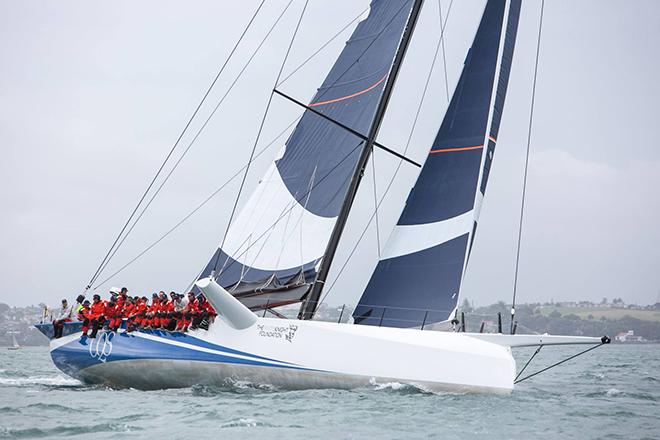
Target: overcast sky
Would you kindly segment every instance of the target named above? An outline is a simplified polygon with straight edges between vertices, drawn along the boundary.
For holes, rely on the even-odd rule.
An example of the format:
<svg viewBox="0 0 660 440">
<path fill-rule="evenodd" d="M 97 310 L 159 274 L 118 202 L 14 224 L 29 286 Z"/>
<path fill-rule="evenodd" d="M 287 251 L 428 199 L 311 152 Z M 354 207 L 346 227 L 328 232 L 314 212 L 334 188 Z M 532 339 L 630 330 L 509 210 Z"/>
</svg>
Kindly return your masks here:
<svg viewBox="0 0 660 440">
<path fill-rule="evenodd" d="M 119 2 L 0 0 L 0 176 L 0 301 L 18 305 L 57 302 L 62 296 L 73 298 L 85 286 L 257 6 L 258 1 L 226 2 Z M 660 293 L 660 150 L 656 144 L 660 95 L 657 52 L 660 45 L 660 2 L 547 0 L 544 19 L 519 280 L 518 302 L 621 298 L 629 302 L 654 303 Z M 286 15 L 100 279 L 105 278 L 153 242 L 230 177 L 248 160 L 259 122 L 303 1 L 295 0 Z M 498 144 L 475 245 L 461 295 L 482 304 L 511 299 L 524 158 L 540 1 L 524 1 L 519 36 Z M 237 179 L 173 234 L 100 289 L 126 285 L 135 293 L 185 289 L 205 263 L 221 239 L 239 183 Z M 378 140 L 399 152 L 404 149 L 439 34 L 437 0 L 428 0 Z M 311 0 L 284 72 L 290 72 L 368 5 L 367 0 Z M 484 5 L 484 0 L 456 1 L 449 14 L 445 45 L 449 89 L 453 90 Z M 440 62 L 433 71 L 431 85 L 407 154 L 423 161 L 446 108 L 445 73 Z M 191 129 L 193 135 L 284 7 L 283 0 L 269 0 Z M 377 261 L 376 236 L 373 226 L 327 298 L 328 303 L 356 302 Z M 347 39 L 352 27 L 281 86 L 302 101 L 309 101 Z M 372 178 L 365 179 L 335 264 L 333 280 L 373 211 Z M 379 215 L 380 236 L 386 237 L 415 178 L 415 170 L 404 164 Z M 277 97 L 259 146 L 264 146 L 301 112 Z M 382 194 L 398 161 L 379 151 L 375 157 L 378 195 Z M 251 168 L 245 194 L 249 194 L 282 143 L 266 152 Z M 444 14 L 450 0 L 441 0 Z"/>
</svg>

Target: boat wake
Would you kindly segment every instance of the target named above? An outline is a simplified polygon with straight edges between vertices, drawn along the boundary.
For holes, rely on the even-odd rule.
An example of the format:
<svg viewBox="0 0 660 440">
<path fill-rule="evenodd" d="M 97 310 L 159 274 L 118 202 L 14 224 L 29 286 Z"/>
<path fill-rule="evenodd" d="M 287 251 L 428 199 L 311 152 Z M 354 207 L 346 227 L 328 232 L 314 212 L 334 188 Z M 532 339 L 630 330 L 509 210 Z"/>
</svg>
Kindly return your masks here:
<svg viewBox="0 0 660 440">
<path fill-rule="evenodd" d="M 59 375 L 57 376 L 39 376 L 17 377 L 0 377 L 0 385 L 20 387 L 39 385 L 39 386 L 54 387 L 64 387 L 69 388 L 85 386 L 81 382 L 75 379 Z"/>
<path fill-rule="evenodd" d="M 438 394 L 431 391 L 427 389 L 420 385 L 400 383 L 395 381 L 391 382 L 386 382 L 378 383 L 375 379 L 371 379 L 370 382 L 369 389 L 373 391 L 382 391 L 393 392 L 399 394 Z"/>
<path fill-rule="evenodd" d="M 223 423 L 218 427 L 223 428 L 249 427 L 278 427 L 278 425 L 271 424 L 266 422 L 262 422 L 251 418 L 236 418 L 238 419 L 233 419 Z"/>
<path fill-rule="evenodd" d="M 96 434 L 106 432 L 125 433 L 144 430 L 141 427 L 118 423 L 104 423 L 100 424 L 65 426 L 59 426 L 51 428 L 39 428 L 35 427 L 19 429 L 0 427 L 0 437 L 15 438 L 55 437 L 60 437 L 84 434 Z"/>
<path fill-rule="evenodd" d="M 222 385 L 212 385 L 198 384 L 191 387 L 192 394 L 195 396 L 205 397 L 228 393 L 243 394 L 248 394 L 266 392 L 272 392 L 283 391 L 279 388 L 270 384 L 261 384 L 248 381 L 227 379 Z"/>
</svg>

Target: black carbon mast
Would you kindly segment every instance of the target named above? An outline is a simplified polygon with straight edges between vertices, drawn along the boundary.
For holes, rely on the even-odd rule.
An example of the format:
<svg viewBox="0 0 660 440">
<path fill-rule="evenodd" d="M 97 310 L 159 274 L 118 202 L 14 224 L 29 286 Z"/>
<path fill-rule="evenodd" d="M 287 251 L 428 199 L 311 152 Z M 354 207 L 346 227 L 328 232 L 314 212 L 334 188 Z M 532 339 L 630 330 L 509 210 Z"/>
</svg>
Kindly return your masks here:
<svg viewBox="0 0 660 440">
<path fill-rule="evenodd" d="M 409 16 L 385 85 L 369 132 L 349 186 L 348 191 L 327 246 L 315 281 L 300 308 L 298 318 L 305 320 L 312 319 L 317 308 L 321 294 L 342 234 L 347 221 L 360 183 L 373 148 L 393 91 L 394 86 L 414 31 L 424 0 L 415 0 Z"/>
</svg>

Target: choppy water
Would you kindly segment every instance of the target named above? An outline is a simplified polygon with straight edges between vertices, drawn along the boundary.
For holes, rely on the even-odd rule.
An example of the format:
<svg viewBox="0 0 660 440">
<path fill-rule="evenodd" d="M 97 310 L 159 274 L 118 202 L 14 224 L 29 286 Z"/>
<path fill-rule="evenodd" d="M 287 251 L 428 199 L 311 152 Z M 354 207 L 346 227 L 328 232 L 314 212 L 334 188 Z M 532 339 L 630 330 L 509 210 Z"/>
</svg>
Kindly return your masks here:
<svg viewBox="0 0 660 440">
<path fill-rule="evenodd" d="M 621 346 L 611 344 L 521 384 L 510 396 L 434 394 L 396 383 L 349 391 L 332 390 L 284 391 L 245 383 L 229 384 L 223 388 L 196 386 L 188 389 L 155 391 L 115 390 L 84 385 L 61 374 L 51 363 L 47 348 L 28 348 L 17 351 L 0 350 L 0 438 L 90 438 L 95 440 L 133 437 L 166 439 L 175 438 L 247 438 L 251 439 L 340 438 L 414 439 L 418 438 L 503 439 L 557 438 L 566 439 L 660 439 L 660 345 Z M 542 350 L 529 371 L 578 351 L 575 347 Z M 518 353 L 519 366 L 533 351 L 526 350 Z"/>
</svg>

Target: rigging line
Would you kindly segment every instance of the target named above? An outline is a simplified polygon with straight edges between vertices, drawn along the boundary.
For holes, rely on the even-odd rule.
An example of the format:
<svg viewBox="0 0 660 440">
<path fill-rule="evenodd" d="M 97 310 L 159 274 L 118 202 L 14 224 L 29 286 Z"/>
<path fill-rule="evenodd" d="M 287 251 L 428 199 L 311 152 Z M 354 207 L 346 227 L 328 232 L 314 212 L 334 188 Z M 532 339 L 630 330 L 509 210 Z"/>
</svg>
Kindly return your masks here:
<svg viewBox="0 0 660 440">
<path fill-rule="evenodd" d="M 311 55 L 306 59 L 283 79 L 278 83 L 276 87 L 279 87 L 283 84 L 296 73 L 305 65 L 340 35 L 356 21 L 366 12 L 371 8 L 368 7 L 363 10 L 352 20 L 348 23 Z"/>
<path fill-rule="evenodd" d="M 293 1 L 289 2 L 280 14 L 239 72 L 212 111 L 198 130 L 193 138 L 158 187 L 131 226 L 125 234 L 101 269 L 99 274 L 103 272 L 120 247 L 130 234 L 162 189 L 171 176 L 208 124 L 234 87 L 242 76 L 245 71 L 267 40 Z"/>
<path fill-rule="evenodd" d="M 433 59 L 427 75 L 420 102 L 417 108 L 415 116 L 404 150 L 403 155 L 405 155 L 410 145 L 421 111 L 435 66 L 441 42 L 444 38 L 444 26 L 441 26 L 441 33 L 435 51 Z M 340 269 L 337 275 L 319 302 L 319 306 L 323 303 L 325 299 L 332 290 L 354 254 L 371 224 L 374 218 L 375 213 L 373 212 L 361 234 L 346 260 Z M 377 206 L 380 207 L 390 190 L 404 161 L 400 160 Z M 445 25 L 446 25 L 453 2 L 452 0 L 445 18 Z"/>
<path fill-rule="evenodd" d="M 535 376 L 564 363 L 577 357 L 587 353 L 609 343 L 609 338 L 604 336 L 601 343 L 593 346 L 589 348 L 571 356 L 553 364 L 538 371 L 522 378 L 523 379 L 518 379 L 514 380 L 514 384 L 516 384 Z"/>
<path fill-rule="evenodd" d="M 250 164 L 254 155 L 258 142 L 261 136 L 274 95 L 274 90 L 281 77 L 283 71 L 287 60 L 293 45 L 301 23 L 308 5 L 309 0 L 305 0 L 305 2 L 295 28 L 275 81 L 266 106 L 257 134 L 250 156 L 249 162 L 242 179 L 241 184 L 232 209 L 226 229 L 221 242 L 220 248 L 223 247 L 237 208 L 244 185 L 250 168 Z M 211 277 L 214 277 L 215 270 L 217 269 L 218 259 L 220 254 L 218 252 Z"/>
<path fill-rule="evenodd" d="M 529 365 L 534 358 L 540 351 L 542 349 L 543 345 L 539 345 L 539 346 L 528 360 L 520 371 L 516 376 L 514 379 L 514 382 L 518 379 Z"/>
<path fill-rule="evenodd" d="M 95 290 L 113 278 L 145 254 L 159 243 L 191 217 L 219 193 L 243 171 L 248 165 L 246 164 L 196 207 L 171 228 L 155 241 L 111 275 L 106 278 L 101 282 L 95 285 L 93 288 Z M 273 146 L 292 126 L 298 122 L 301 116 L 298 116 L 268 144 L 254 156 L 254 161 Z"/>
<path fill-rule="evenodd" d="M 441 38 L 442 52 L 444 72 L 445 83 L 446 95 L 448 104 L 450 100 L 450 96 L 448 84 L 448 76 L 446 60 L 445 41 L 443 37 L 446 24 L 446 17 L 444 22 L 442 16 L 442 11 L 441 0 L 438 0 L 438 9 L 440 18 L 441 28 Z M 451 0 L 447 12 L 447 18 L 451 10 L 453 4 L 453 0 Z"/>
<path fill-rule="evenodd" d="M 371 156 L 372 166 L 373 188 L 374 204 L 375 226 L 376 226 L 375 231 L 376 233 L 378 257 L 380 259 L 381 254 L 380 245 L 380 233 L 379 229 L 378 208 L 377 186 L 376 175 L 374 151 L 372 146 L 372 152 Z"/>
<path fill-rule="evenodd" d="M 525 162 L 524 171 L 519 224 L 515 268 L 511 315 L 511 334 L 513 331 L 515 312 L 516 298 L 518 282 L 519 266 L 524 214 L 529 160 L 533 121 L 539 59 L 544 8 L 544 0 L 541 0 L 541 5 L 538 32 L 536 51 L 534 72 L 530 110 L 527 139 Z"/>
<path fill-rule="evenodd" d="M 247 25 L 242 32 L 239 38 L 232 49 L 204 95 L 172 147 L 142 196 L 111 246 L 104 257 L 99 266 L 84 290 L 88 290 L 98 277 L 106 261 L 115 247 L 138 210 L 144 200 L 156 181 L 165 166 L 192 122 L 209 95 L 214 86 L 246 34 L 266 0 L 262 0 L 258 7 L 255 11 Z"/>
</svg>

